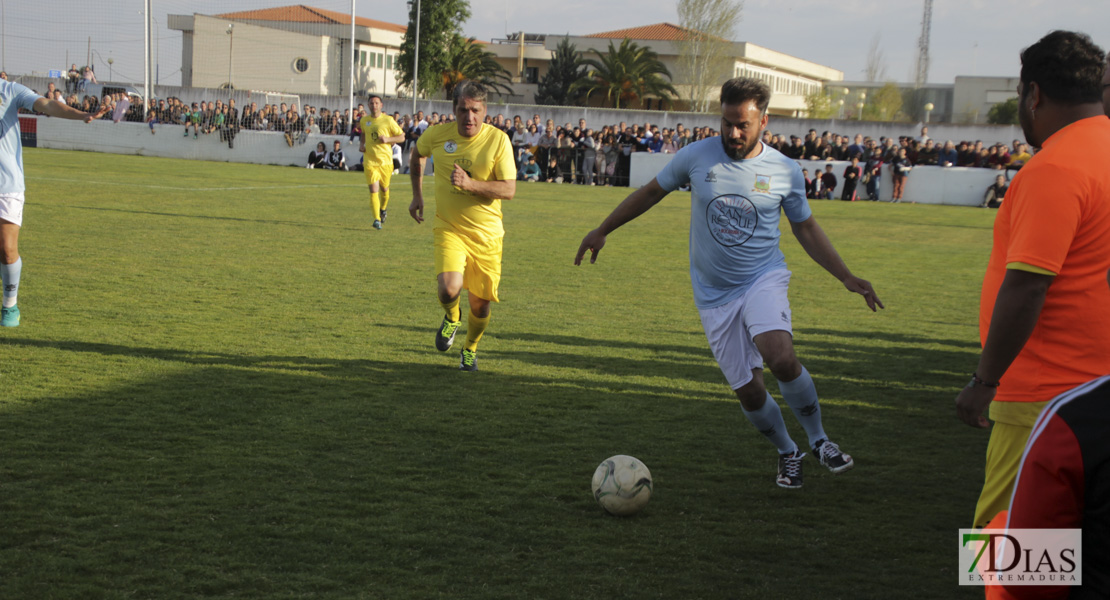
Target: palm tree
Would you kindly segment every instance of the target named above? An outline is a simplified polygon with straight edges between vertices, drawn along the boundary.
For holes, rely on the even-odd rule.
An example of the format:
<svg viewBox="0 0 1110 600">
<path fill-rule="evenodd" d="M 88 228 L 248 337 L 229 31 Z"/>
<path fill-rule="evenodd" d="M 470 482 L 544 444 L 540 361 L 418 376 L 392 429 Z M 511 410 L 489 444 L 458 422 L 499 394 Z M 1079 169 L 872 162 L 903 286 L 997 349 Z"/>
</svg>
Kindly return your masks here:
<svg viewBox="0 0 1110 600">
<path fill-rule="evenodd" d="M 616 108 L 626 106 L 632 101 L 650 96 L 671 99 L 679 94 L 670 82 L 671 74 L 664 64 L 658 59 L 658 54 L 647 47 L 642 47 L 626 37 L 617 48 L 609 41 L 608 51 L 604 54 L 595 49 L 591 51 L 597 58 L 584 58 L 583 63 L 587 69 L 587 73 L 572 86 L 572 91 L 583 90 L 588 98 L 593 93 L 605 93 L 606 100 Z"/>
<path fill-rule="evenodd" d="M 464 80 L 470 80 L 481 84 L 489 90 L 511 96 L 513 90 L 508 84 L 512 82 L 511 74 L 497 63 L 494 54 L 483 49 L 474 38 L 465 38 L 456 34 L 448 50 L 447 68 L 442 73 L 442 82 L 447 98 L 451 99 L 455 87 Z"/>
</svg>

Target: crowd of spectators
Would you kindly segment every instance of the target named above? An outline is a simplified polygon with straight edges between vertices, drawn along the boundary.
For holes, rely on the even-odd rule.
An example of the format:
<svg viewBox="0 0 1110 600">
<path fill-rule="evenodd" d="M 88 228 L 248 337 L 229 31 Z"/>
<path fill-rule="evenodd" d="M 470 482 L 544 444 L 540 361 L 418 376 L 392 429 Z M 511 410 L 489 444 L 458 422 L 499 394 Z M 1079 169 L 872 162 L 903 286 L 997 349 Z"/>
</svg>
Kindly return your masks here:
<svg viewBox="0 0 1110 600">
<path fill-rule="evenodd" d="M 673 153 L 692 142 L 719 135 L 712 127 L 661 127 L 652 123 L 634 124 L 623 122 L 591 128 L 584 119 L 559 125 L 536 114 L 529 118 L 488 115 L 485 122 L 505 132 L 513 146 L 520 180 L 589 185 L 628 185 L 632 153 Z M 854 200 L 861 184 L 871 198 L 878 197 L 882 168 L 889 168 L 894 178 L 894 199 L 898 200 L 907 175 L 913 167 L 920 165 L 998 169 L 1018 169 L 1032 156 L 1024 143 L 1015 139 L 1011 145 L 968 140 L 939 142 L 928 137 L 926 126 L 920 136 L 868 137 L 810 130 L 805 136 L 778 134 L 766 129 L 761 140 L 793 160 L 848 161 L 839 193 Z M 349 145 L 359 138 L 358 120 L 367 113 L 364 103 L 352 111 L 286 103 L 236 106 L 235 99 L 187 103 L 176 97 L 148 101 L 145 120 L 153 135 L 159 126 L 181 126 L 185 139 L 215 134 L 232 148 L 239 130 L 280 132 L 288 146 L 303 145 L 312 134 L 347 137 Z M 79 93 L 86 82 L 95 82 L 95 76 L 89 68 L 70 67 L 65 94 L 51 82 L 43 95 L 93 113 L 106 103 L 109 107 L 102 118 L 117 121 L 144 121 L 143 111 L 136 98 L 120 92 L 98 96 Z M 392 113 L 406 136 L 397 153 L 407 157 L 417 138 L 431 125 L 453 121 L 454 114 L 417 111 L 415 115 Z M 831 198 L 834 175 L 827 170 L 809 177 L 812 198 Z M 406 170 L 398 159 L 398 172 Z"/>
<path fill-rule="evenodd" d="M 889 164 L 905 149 L 905 158 L 913 166 L 923 165 L 947 167 L 970 167 L 996 169 L 1018 168 L 1032 157 L 1027 146 L 1019 140 L 1013 140 L 1012 147 L 1000 142 L 986 145 L 980 140 L 947 141 L 939 142 L 928 137 L 928 128 L 924 127 L 919 137 L 909 136 L 870 138 L 857 133 L 854 137 L 826 132 L 819 135 L 813 128 L 803 137 L 775 135 L 765 131 L 763 141 L 793 159 L 848 161 L 854 154 L 864 163 L 879 150 L 879 155 L 884 164 Z"/>
</svg>

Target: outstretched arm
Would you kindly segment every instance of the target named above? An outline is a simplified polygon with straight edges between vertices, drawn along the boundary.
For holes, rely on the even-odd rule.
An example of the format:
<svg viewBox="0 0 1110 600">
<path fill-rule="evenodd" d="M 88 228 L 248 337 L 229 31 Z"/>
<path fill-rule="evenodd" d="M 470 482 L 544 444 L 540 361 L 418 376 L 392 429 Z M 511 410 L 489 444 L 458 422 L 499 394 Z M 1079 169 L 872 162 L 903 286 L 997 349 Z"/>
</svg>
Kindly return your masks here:
<svg viewBox="0 0 1110 600">
<path fill-rule="evenodd" d="M 861 294 L 872 311 L 885 307 L 875 293 L 870 283 L 853 275 L 835 249 L 815 218 L 811 215 L 807 220 L 797 223 L 791 222 L 792 231 L 809 256 L 836 278 L 850 291 Z"/>
<path fill-rule="evenodd" d="M 83 120 L 86 124 L 102 116 L 107 112 L 108 108 L 107 104 L 102 103 L 99 111 L 95 114 L 89 113 L 75 109 L 61 102 L 43 97 L 35 101 L 33 108 L 35 111 L 49 116 L 74 120 Z"/>
<path fill-rule="evenodd" d="M 651 208 L 664 198 L 669 192 L 661 187 L 654 177 L 649 183 L 633 192 L 613 210 L 600 226 L 587 234 L 583 239 L 578 250 L 574 261 L 574 265 L 580 265 L 587 250 L 592 251 L 590 263 L 595 263 L 599 252 L 605 244 L 607 235 L 621 226 L 639 216 Z"/>
</svg>

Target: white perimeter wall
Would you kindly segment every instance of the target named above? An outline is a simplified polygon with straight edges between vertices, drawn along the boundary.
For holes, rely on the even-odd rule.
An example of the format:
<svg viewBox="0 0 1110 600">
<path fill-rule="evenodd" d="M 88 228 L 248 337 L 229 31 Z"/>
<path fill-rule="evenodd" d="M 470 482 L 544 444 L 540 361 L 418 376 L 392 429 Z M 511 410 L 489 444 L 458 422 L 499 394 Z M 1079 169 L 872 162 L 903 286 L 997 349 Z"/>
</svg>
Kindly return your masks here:
<svg viewBox="0 0 1110 600">
<path fill-rule="evenodd" d="M 987 187 L 993 183 L 996 176 L 1005 172 L 988 169 L 957 167 L 918 166 L 913 169 L 907 179 L 903 196 L 904 202 L 969 206 L 978 206 L 982 203 Z M 632 186 L 639 187 L 649 182 L 673 158 L 673 154 L 634 153 L 632 157 L 630 180 Z M 839 183 L 833 198 L 839 199 L 843 184 L 843 172 L 849 163 L 845 161 L 816 161 L 802 160 L 797 162 L 812 175 L 816 172 L 824 172 L 826 164 L 832 163 Z M 891 200 L 893 186 L 889 166 L 883 165 L 879 200 Z M 866 187 L 861 183 L 857 188 L 857 196 L 861 199 L 866 197 Z"/>
<path fill-rule="evenodd" d="M 235 148 L 229 148 L 226 142 L 221 142 L 218 134 L 201 135 L 194 141 L 191 131 L 188 137 L 183 137 L 184 127 L 180 125 L 155 124 L 156 135 L 152 135 L 147 124 L 104 121 L 97 121 L 87 124 L 77 121 L 38 116 L 21 118 L 37 118 L 37 146 L 43 148 L 76 150 L 173 158 L 261 164 L 306 166 L 308 155 L 319 141 L 324 141 L 329 152 L 335 139 L 341 139 L 350 164 L 357 164 L 360 158 L 357 139 L 349 146 L 347 136 L 321 135 L 310 135 L 305 143 L 288 147 L 282 132 L 240 131 L 234 140 Z"/>
<path fill-rule="evenodd" d="M 229 148 L 215 133 L 195 139 L 183 137 L 184 127 L 177 125 L 156 125 L 156 134 L 152 136 L 146 124 L 97 121 L 87 124 L 75 121 L 38 116 L 21 116 L 37 120 L 37 146 L 43 148 L 90 151 L 160 157 L 276 165 L 305 166 L 309 153 L 319 141 L 324 141 L 329 151 L 335 139 L 341 139 L 350 164 L 357 164 L 360 158 L 357 142 L 348 146 L 346 136 L 309 135 L 306 143 L 289 147 L 281 132 L 241 131 L 235 139 L 235 148 Z M 907 180 L 904 200 L 930 204 L 977 206 L 981 203 L 986 189 L 1002 171 L 959 167 L 949 168 L 920 166 L 914 168 Z M 631 186 L 639 187 L 649 182 L 674 156 L 669 154 L 634 153 L 631 158 Z M 891 198 L 892 184 L 889 168 L 884 165 L 880 198 L 887 201 Z M 797 161 L 812 174 L 824 170 L 825 161 L 804 161 Z M 848 163 L 841 161 L 832 161 L 839 183 L 843 185 L 843 172 Z M 857 188 L 859 195 L 864 196 L 864 185 Z"/>
</svg>

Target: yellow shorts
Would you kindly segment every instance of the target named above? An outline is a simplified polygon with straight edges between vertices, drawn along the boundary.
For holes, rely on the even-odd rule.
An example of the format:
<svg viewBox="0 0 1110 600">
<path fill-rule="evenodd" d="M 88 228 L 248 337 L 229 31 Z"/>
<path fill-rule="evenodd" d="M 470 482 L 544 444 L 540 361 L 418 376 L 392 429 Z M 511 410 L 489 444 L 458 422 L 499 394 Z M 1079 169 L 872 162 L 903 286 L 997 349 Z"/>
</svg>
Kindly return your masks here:
<svg viewBox="0 0 1110 600">
<path fill-rule="evenodd" d="M 382 187 L 388 188 L 390 184 L 393 167 L 391 163 L 389 166 L 364 166 L 364 172 L 368 186 L 374 183 L 380 182 Z"/>
<path fill-rule="evenodd" d="M 995 421 L 992 427 L 986 455 L 986 469 L 984 485 L 975 510 L 974 527 L 984 527 L 1001 511 L 1008 510 L 1017 473 L 1026 444 L 1033 428 Z"/>
<path fill-rule="evenodd" d="M 498 239 L 482 243 L 451 230 L 437 227 L 434 231 L 435 263 L 436 273 L 459 272 L 463 274 L 463 287 L 477 297 L 495 302 L 499 301 L 497 293 L 501 275 L 502 240 Z"/>
</svg>

